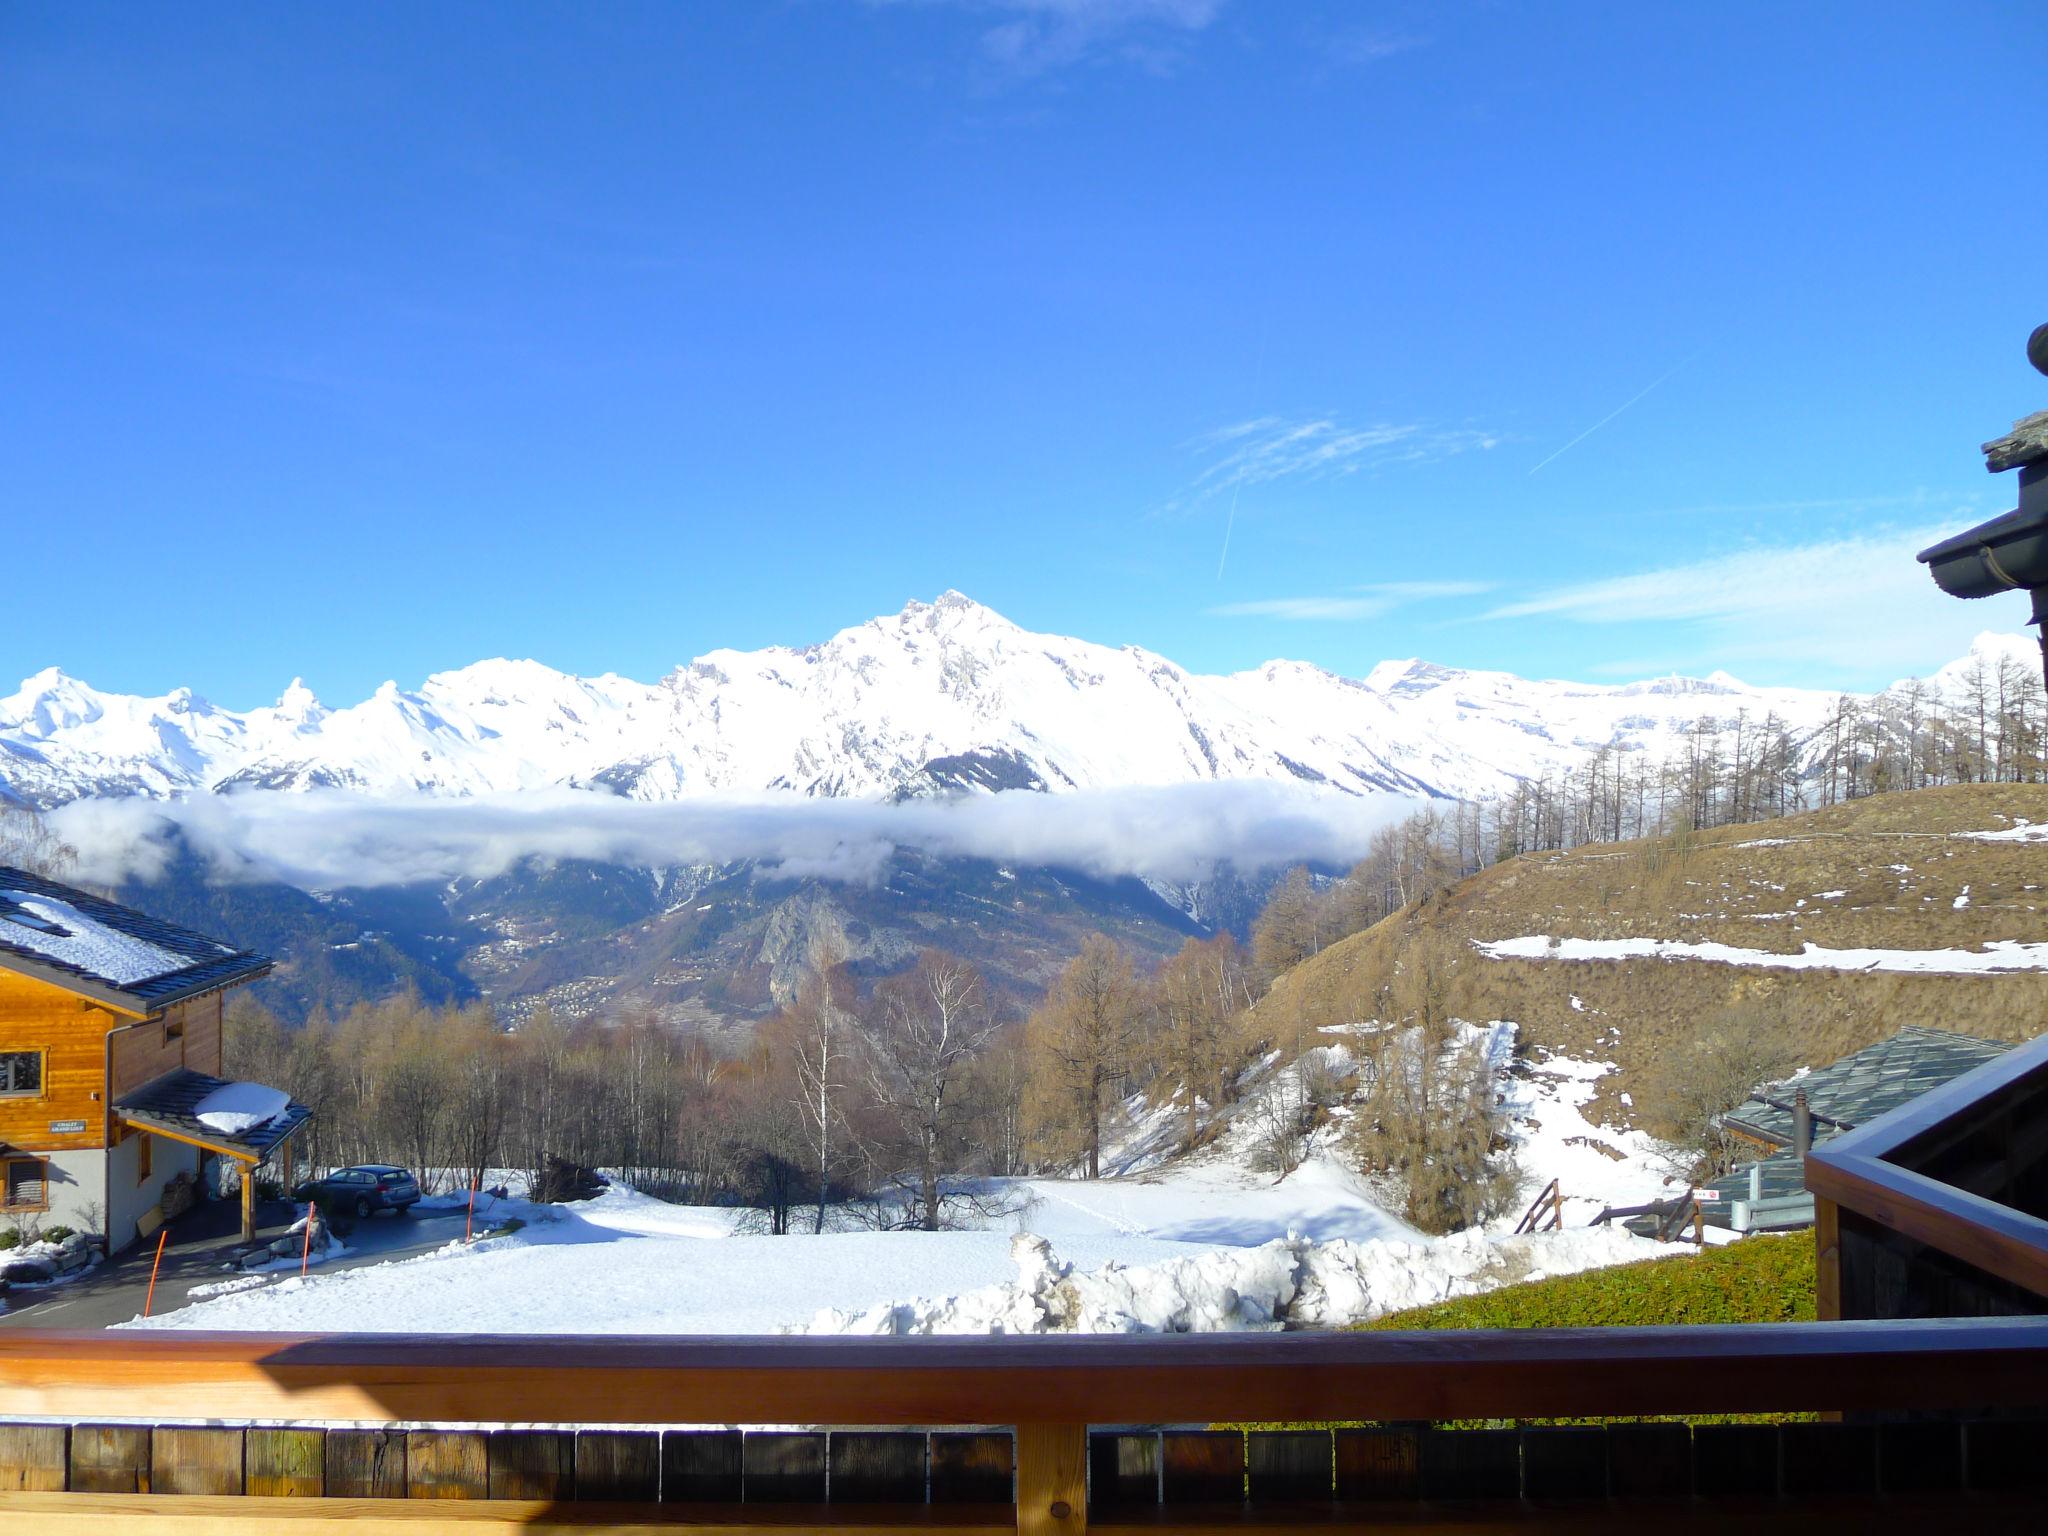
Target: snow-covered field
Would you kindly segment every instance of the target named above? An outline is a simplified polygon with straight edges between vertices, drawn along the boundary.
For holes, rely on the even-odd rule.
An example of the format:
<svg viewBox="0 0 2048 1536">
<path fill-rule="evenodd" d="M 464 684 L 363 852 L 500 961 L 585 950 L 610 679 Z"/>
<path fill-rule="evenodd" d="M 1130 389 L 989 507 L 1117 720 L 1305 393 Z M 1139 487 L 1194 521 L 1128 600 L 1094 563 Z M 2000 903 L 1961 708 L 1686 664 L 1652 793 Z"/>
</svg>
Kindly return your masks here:
<svg viewBox="0 0 2048 1536">
<path fill-rule="evenodd" d="M 230 1290 L 131 1327 L 273 1331 L 746 1334 L 783 1332 L 1198 1331 L 1336 1325 L 1521 1280 L 1676 1252 L 1588 1220 L 1602 1206 L 1652 1199 L 1668 1181 L 1667 1152 L 1644 1135 L 1590 1124 L 1580 1112 L 1608 1065 L 1552 1058 L 1503 1079 L 1521 1143 L 1527 1196 L 1556 1175 L 1565 1189 L 1567 1231 L 1511 1237 L 1517 1210 L 1489 1229 L 1427 1239 L 1390 1212 L 1341 1156 L 1342 1113 L 1311 1142 L 1306 1159 L 1285 1177 L 1256 1170 L 1254 1116 L 1240 1111 L 1200 1153 L 1169 1156 L 1176 1108 L 1131 1103 L 1110 1178 L 989 1180 L 975 1188 L 1003 1211 L 978 1230 L 761 1235 L 740 1231 L 733 1210 L 669 1205 L 618 1186 L 593 1201 L 546 1207 L 511 1198 L 479 1207 L 479 1227 L 518 1217 L 520 1230 L 384 1264 Z M 1466 1026 L 1464 1031 L 1505 1070 L 1513 1049 L 1513 1025 Z M 1245 1096 L 1247 1108 L 1288 1089 L 1290 1067 L 1269 1069 Z M 1313 1053 L 1323 1065 L 1342 1069 L 1351 1050 L 1340 1038 Z"/>
<path fill-rule="evenodd" d="M 1980 950 L 1934 949 L 1831 948 L 1807 942 L 1798 953 L 1778 953 L 1717 943 L 1631 938 L 1599 940 L 1530 935 L 1492 942 L 1475 941 L 1475 947 L 1488 958 L 1579 961 L 1642 959 L 1690 960 L 1753 968 L 1914 973 L 1950 975 L 2000 974 L 2048 969 L 2048 943 L 1988 940 Z M 1959 909 L 1967 903 L 1959 898 L 1954 904 Z"/>
</svg>

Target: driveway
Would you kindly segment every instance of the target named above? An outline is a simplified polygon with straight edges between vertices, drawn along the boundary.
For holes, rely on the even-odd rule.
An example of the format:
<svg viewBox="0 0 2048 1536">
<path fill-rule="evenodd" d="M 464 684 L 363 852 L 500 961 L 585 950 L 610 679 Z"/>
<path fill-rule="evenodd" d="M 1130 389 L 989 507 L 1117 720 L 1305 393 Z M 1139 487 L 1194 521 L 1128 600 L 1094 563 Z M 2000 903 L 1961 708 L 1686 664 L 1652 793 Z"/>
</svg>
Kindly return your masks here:
<svg viewBox="0 0 2048 1536">
<path fill-rule="evenodd" d="M 14 1288 L 0 1303 L 0 1327 L 98 1329 L 129 1321 L 142 1313 L 157 1242 L 152 1236 L 72 1281 L 33 1289 Z M 240 1245 L 240 1209 L 234 1199 L 205 1202 L 172 1222 L 151 1312 L 157 1316 L 187 1306 L 191 1289 L 231 1278 L 235 1272 L 222 1268 L 229 1252 Z M 464 1210 L 430 1211 L 418 1207 L 402 1216 L 381 1214 L 364 1221 L 337 1220 L 335 1225 L 350 1253 L 315 1267 L 321 1273 L 379 1263 L 431 1250 L 463 1237 Z M 264 1202 L 258 1209 L 258 1236 L 265 1241 L 282 1235 L 304 1208 L 283 1202 Z M 274 1280 L 297 1271 L 278 1271 Z"/>
</svg>

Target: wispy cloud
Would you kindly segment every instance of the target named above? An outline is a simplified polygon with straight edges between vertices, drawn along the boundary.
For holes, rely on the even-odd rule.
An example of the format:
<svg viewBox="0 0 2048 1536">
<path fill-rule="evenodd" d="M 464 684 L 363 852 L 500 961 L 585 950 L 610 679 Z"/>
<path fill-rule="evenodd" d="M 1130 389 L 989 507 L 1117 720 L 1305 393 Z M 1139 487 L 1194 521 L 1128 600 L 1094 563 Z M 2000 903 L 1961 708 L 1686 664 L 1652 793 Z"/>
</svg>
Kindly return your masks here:
<svg viewBox="0 0 2048 1536">
<path fill-rule="evenodd" d="M 1746 661 L 1830 668 L 1843 685 L 1881 683 L 1938 666 L 1964 652 L 1974 635 L 2019 627 L 2025 607 L 1993 600 L 1968 604 L 1942 594 L 1913 555 L 1969 519 L 1966 510 L 1937 525 L 1887 529 L 1784 546 L 1756 547 L 1560 587 L 1494 608 L 1481 617 L 1497 621 L 1544 619 L 1599 625 L 1652 624 L 1666 632 L 1668 652 L 1660 667 L 1737 666 Z"/>
<path fill-rule="evenodd" d="M 1354 28 L 1339 32 L 1328 40 L 1323 51 L 1331 62 L 1339 65 L 1364 66 L 1425 46 L 1429 40 L 1419 34 L 1368 28 Z"/>
<path fill-rule="evenodd" d="M 982 17 L 984 23 L 977 42 L 985 59 L 1005 73 L 1034 77 L 1076 65 L 1118 60 L 1164 74 L 1180 63 L 1192 38 L 1208 27 L 1222 11 L 1228 0 L 864 0 L 869 6 L 944 5 Z"/>
<path fill-rule="evenodd" d="M 55 829 L 78 849 L 88 879 L 155 878 L 178 840 L 197 851 L 224 878 L 280 880 L 310 889 L 404 884 L 500 874 L 526 860 L 586 859 L 647 867 L 753 860 L 791 876 L 869 883 L 884 874 L 898 849 L 1080 870 L 1102 877 L 1203 878 L 1223 862 L 1247 871 L 1311 860 L 1348 863 L 1363 855 L 1375 830 L 1413 808 L 1404 797 L 1348 795 L 1291 783 L 1241 781 L 1051 794 L 1027 792 L 901 803 L 763 795 L 655 803 L 568 789 L 455 799 L 426 796 L 384 799 L 338 791 L 295 793 L 255 791 L 165 803 L 131 799 L 74 801 L 50 814 Z"/>
<path fill-rule="evenodd" d="M 1369 584 L 1349 589 L 1345 594 L 1261 599 L 1217 605 L 1205 611 L 1215 617 L 1264 617 L 1296 622 L 1357 621 L 1380 617 L 1410 602 L 1483 594 L 1495 589 L 1495 583 L 1475 581 L 1417 581 Z"/>
<path fill-rule="evenodd" d="M 1226 426 L 1196 440 L 1193 447 L 1210 460 L 1173 503 L 1184 506 L 1228 491 L 1294 478 L 1317 480 L 1348 476 L 1389 466 L 1428 462 L 1495 447 L 1498 435 L 1468 427 L 1442 427 L 1418 423 L 1348 424 L 1329 416 L 1299 419 L 1265 416 Z"/>
</svg>

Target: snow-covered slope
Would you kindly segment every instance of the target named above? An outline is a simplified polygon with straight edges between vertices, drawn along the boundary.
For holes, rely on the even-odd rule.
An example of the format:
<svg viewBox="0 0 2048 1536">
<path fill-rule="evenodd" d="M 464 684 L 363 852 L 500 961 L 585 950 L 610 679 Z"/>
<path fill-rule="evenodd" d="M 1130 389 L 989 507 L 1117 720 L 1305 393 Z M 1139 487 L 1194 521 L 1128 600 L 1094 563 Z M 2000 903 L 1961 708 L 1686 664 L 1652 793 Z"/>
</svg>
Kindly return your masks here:
<svg viewBox="0 0 2048 1536">
<path fill-rule="evenodd" d="M 51 667 L 0 700 L 0 790 L 46 807 L 90 795 L 168 795 L 249 787 L 463 795 L 561 785 L 605 788 L 644 801 L 773 789 L 828 796 L 891 797 L 960 788 L 1061 790 L 1248 779 L 1305 781 L 1352 793 L 1484 795 L 1604 744 L 1663 753 L 1703 716 L 1725 723 L 1777 713 L 1801 736 L 1818 726 L 1835 696 L 1815 691 L 1751 688 L 1721 674 L 1615 686 L 1579 685 L 1394 660 L 1355 680 L 1297 662 L 1274 662 L 1235 676 L 1197 676 L 1150 652 L 1028 632 L 955 592 L 802 648 L 711 652 L 651 685 L 611 675 L 575 678 L 530 661 L 491 660 L 432 676 L 415 692 L 387 683 L 361 704 L 329 710 L 296 680 L 275 705 L 238 714 L 182 688 L 158 699 L 101 693 Z M 2024 647 L 2024 638 L 1984 636 L 1983 648 Z"/>
</svg>

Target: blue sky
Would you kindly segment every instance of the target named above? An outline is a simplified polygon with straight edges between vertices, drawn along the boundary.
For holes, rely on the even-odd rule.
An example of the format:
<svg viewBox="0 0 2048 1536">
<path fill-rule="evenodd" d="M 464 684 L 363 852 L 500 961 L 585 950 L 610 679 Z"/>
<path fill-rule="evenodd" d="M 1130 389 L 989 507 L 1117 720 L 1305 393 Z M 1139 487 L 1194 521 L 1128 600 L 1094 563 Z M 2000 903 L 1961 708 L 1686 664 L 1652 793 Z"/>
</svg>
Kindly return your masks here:
<svg viewBox="0 0 2048 1536">
<path fill-rule="evenodd" d="M 2026 5 L 1418 5 L 1231 0 L 801 0 L 637 6 L 98 7 L 69 0 L 0 9 L 0 542 L 11 577 L 0 613 L 0 686 L 51 663 L 106 688 L 157 692 L 184 683 L 232 707 L 269 701 L 298 672 L 333 703 L 491 654 L 649 677 L 707 648 L 803 642 L 953 586 L 1034 627 L 1147 646 L 1204 671 L 1293 655 L 1354 674 L 1389 655 L 1587 678 L 1720 666 L 1753 680 L 1860 686 L 1940 665 L 1981 628 L 2019 629 L 2026 603 L 1944 600 L 1909 559 L 1918 541 L 2011 505 L 1974 450 L 2048 396 L 2021 345 L 2048 313 L 2048 209 L 2010 171 L 2048 125 L 2029 74 L 2048 45 L 2048 12 Z"/>
</svg>

